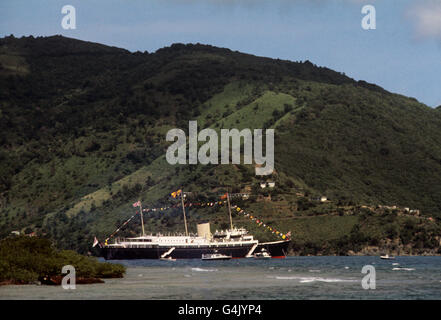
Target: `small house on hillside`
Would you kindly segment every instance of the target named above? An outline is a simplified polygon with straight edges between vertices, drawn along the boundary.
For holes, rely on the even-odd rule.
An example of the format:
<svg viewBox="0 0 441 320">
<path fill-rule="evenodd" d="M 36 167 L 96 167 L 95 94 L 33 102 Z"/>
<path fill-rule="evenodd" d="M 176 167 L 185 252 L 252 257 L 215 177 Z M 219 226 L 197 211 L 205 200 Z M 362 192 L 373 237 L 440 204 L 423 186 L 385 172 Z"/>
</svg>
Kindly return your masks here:
<svg viewBox="0 0 441 320">
<path fill-rule="evenodd" d="M 312 199 L 313 201 L 324 202 L 328 201 L 327 196 L 319 196 L 317 197 L 313 197 Z"/>
</svg>

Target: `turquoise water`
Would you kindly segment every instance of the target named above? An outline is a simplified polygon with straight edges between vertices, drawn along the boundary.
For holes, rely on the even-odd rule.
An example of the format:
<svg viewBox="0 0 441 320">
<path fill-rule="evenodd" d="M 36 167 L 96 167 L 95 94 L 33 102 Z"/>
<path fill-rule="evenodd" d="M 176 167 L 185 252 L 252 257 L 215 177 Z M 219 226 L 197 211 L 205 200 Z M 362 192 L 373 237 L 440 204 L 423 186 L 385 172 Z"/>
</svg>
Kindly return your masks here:
<svg viewBox="0 0 441 320">
<path fill-rule="evenodd" d="M 224 261 L 177 260 L 179 261 L 139 260 L 115 261 L 127 265 L 127 273 L 123 279 L 105 279 L 105 284 L 77 285 L 76 290 L 66 290 L 59 287 L 31 285 L 19 286 L 0 286 L 0 299 L 211 299 L 385 299 L 441 299 L 441 257 L 436 257 L 398 257 L 394 260 L 382 260 L 378 257 L 290 257 L 286 259 L 257 260 L 251 259 L 237 259 Z M 361 280 L 366 275 L 361 272 L 363 265 L 373 265 L 376 271 L 376 289 L 366 290 L 362 288 Z"/>
</svg>

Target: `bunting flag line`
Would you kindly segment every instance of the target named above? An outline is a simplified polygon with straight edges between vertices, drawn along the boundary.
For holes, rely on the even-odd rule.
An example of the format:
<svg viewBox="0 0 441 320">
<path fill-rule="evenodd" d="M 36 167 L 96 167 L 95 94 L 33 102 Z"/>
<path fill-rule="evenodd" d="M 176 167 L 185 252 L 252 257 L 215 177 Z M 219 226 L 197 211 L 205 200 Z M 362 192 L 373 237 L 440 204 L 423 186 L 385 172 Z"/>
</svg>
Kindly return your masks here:
<svg viewBox="0 0 441 320">
<path fill-rule="evenodd" d="M 236 212 L 242 214 L 247 217 L 253 221 L 255 221 L 257 225 L 265 228 L 272 233 L 279 236 L 283 239 L 290 239 L 291 235 L 291 231 L 285 234 L 269 226 L 262 221 L 262 219 L 253 216 L 247 213 L 236 205 L 231 206 Z M 227 204 L 226 200 L 222 201 L 206 202 L 190 202 L 184 203 L 184 207 L 211 207 L 222 206 Z M 179 203 L 169 206 L 160 207 L 154 208 L 143 208 L 141 212 L 159 212 L 168 210 L 174 208 L 182 207 L 183 206 Z M 118 232 L 140 212 L 136 211 L 137 212 L 127 220 L 104 241 L 107 246 L 107 241 L 111 238 Z M 180 189 L 176 191 L 171 193 L 171 197 L 175 198 L 181 194 L 182 190 Z M 133 207 L 141 207 L 141 201 L 138 201 L 132 204 Z M 222 200 L 227 198 L 227 192 L 219 197 Z"/>
<path fill-rule="evenodd" d="M 139 211 L 135 211 L 137 212 L 133 215 L 127 220 L 119 227 L 107 238 L 106 237 L 105 241 L 106 246 L 109 239 L 110 239 L 118 232 L 130 221 L 139 213 Z"/>
<path fill-rule="evenodd" d="M 209 207 L 222 206 L 226 204 L 228 202 L 224 201 L 217 201 L 215 202 L 198 202 L 186 203 L 185 202 L 184 207 Z M 151 212 L 164 211 L 173 208 L 179 208 L 183 206 L 179 203 L 177 203 L 177 204 L 169 206 L 160 207 L 152 208 L 143 208 L 142 212 Z"/>
<path fill-rule="evenodd" d="M 186 203 L 185 202 L 184 207 L 212 207 L 226 204 L 226 201 L 219 201 L 215 202 L 206 202 Z M 168 210 L 172 208 L 176 208 L 181 207 L 181 203 L 175 205 L 153 208 L 143 208 L 142 211 L 146 213 L 149 212 L 159 212 Z M 127 220 L 118 228 L 106 239 L 105 240 L 105 244 L 110 239 L 118 232 L 139 213 L 139 211 L 135 211 L 137 212 Z M 133 203 L 132 207 L 139 207 L 141 203 L 140 201 Z"/>
<path fill-rule="evenodd" d="M 290 239 L 291 235 L 291 231 L 285 234 L 267 225 L 259 218 L 253 216 L 247 213 L 242 209 L 236 205 L 235 205 L 231 207 L 237 211 L 235 212 L 242 214 L 246 217 L 247 217 L 253 221 L 255 221 L 258 226 L 261 226 L 265 228 L 269 231 L 283 239 Z"/>
</svg>

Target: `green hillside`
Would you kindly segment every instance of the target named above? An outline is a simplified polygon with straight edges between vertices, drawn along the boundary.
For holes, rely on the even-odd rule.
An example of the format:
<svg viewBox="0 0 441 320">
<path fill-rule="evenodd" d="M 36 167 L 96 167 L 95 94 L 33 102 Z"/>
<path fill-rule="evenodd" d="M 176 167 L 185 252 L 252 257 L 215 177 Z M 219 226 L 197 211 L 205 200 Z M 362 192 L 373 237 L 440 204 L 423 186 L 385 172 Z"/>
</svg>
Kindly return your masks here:
<svg viewBox="0 0 441 320">
<path fill-rule="evenodd" d="M 136 52 L 58 36 L 53 37 L 0 38 L 0 236 L 5 236 L 14 230 L 46 234 L 53 238 L 60 248 L 90 252 L 93 236 L 104 239 L 134 213 L 132 203 L 141 198 L 145 207 L 162 207 L 175 203 L 169 193 L 182 187 L 191 194 L 189 201 L 216 201 L 227 190 L 252 194 L 249 199 L 233 202 L 285 233 L 291 231 L 293 235 L 292 251 L 301 254 L 345 254 L 375 247 L 415 254 L 426 252 L 436 253 L 440 246 L 441 192 L 441 113 L 410 98 L 388 92 L 375 85 L 349 78 L 343 74 L 307 62 L 293 62 L 259 57 L 201 44 L 175 44 L 152 53 Z M 275 170 L 270 177 L 255 177 L 253 165 L 169 165 L 165 159 L 166 148 L 171 144 L 164 139 L 169 128 L 180 128 L 187 132 L 188 120 L 197 120 L 199 129 L 275 128 Z M 176 208 L 166 211 L 146 214 L 146 228 L 149 232 L 164 231 L 183 232 L 182 210 Z M 189 230 L 195 232 L 197 222 L 210 220 L 213 230 L 228 227 L 228 217 L 225 207 L 188 210 Z M 275 236 L 259 227 L 243 216 L 234 215 L 235 224 L 244 226 L 262 240 L 276 240 Z M 140 223 L 135 218 L 120 234 L 127 235 L 140 233 Z M 277 187 L 260 189 L 260 181 L 274 181 Z M 331 201 L 321 202 L 313 199 L 324 194 Z"/>
</svg>

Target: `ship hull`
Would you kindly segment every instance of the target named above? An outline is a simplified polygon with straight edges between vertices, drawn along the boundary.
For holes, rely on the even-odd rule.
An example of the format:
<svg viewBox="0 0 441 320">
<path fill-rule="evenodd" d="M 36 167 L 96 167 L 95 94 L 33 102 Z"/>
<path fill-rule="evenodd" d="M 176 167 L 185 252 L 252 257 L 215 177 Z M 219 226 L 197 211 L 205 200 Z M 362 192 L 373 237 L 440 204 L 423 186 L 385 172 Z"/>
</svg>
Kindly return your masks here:
<svg viewBox="0 0 441 320">
<path fill-rule="evenodd" d="M 255 253 L 256 253 L 260 252 L 263 248 L 270 253 L 270 254 L 272 258 L 285 258 L 287 254 L 290 241 L 291 240 L 282 240 L 284 241 L 280 241 L 261 243 L 259 244 L 254 252 Z"/>
<path fill-rule="evenodd" d="M 202 255 L 213 253 L 215 249 L 219 254 L 230 255 L 234 258 L 242 258 L 246 256 L 251 249 L 253 245 L 232 246 L 224 246 L 220 247 L 216 246 L 184 247 L 177 247 L 166 257 L 170 257 L 173 259 L 201 259 Z M 134 259 L 160 259 L 163 254 L 170 250 L 173 246 L 160 246 L 162 247 L 142 248 L 116 248 L 106 247 L 102 249 L 102 255 L 107 260 Z"/>
<path fill-rule="evenodd" d="M 202 255 L 213 253 L 215 249 L 219 254 L 230 255 L 234 258 L 245 258 L 252 248 L 254 244 L 244 244 L 242 245 L 235 245 L 227 246 L 223 245 L 219 246 L 214 245 L 193 247 L 177 247 L 166 257 L 170 257 L 173 259 L 201 259 Z M 151 246 L 153 247 L 133 248 L 109 247 L 103 247 L 101 250 L 102 256 L 107 260 L 152 259 L 160 259 L 163 254 L 170 250 L 173 246 Z M 263 243 L 257 246 L 253 253 L 258 252 L 264 247 L 274 258 L 281 258 L 285 257 L 288 247 L 289 241 L 279 241 L 275 242 Z"/>
</svg>

